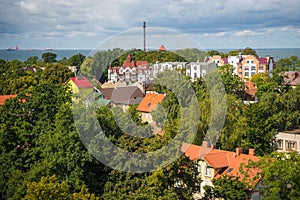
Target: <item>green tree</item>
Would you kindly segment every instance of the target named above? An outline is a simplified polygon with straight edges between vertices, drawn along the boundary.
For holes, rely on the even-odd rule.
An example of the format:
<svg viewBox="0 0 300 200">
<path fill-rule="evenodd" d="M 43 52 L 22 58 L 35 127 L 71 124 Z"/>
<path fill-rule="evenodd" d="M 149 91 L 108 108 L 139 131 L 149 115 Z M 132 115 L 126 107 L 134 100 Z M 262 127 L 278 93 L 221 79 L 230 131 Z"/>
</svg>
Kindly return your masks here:
<svg viewBox="0 0 300 200">
<path fill-rule="evenodd" d="M 249 191 L 247 183 L 239 180 L 239 177 L 231 176 L 223 176 L 212 181 L 214 186 L 204 186 L 205 194 L 205 198 L 203 199 L 224 199 L 228 199 L 241 200 L 250 199 L 250 191 Z"/>
<path fill-rule="evenodd" d="M 80 76 L 84 76 L 89 78 L 90 79 L 94 78 L 95 77 L 95 73 L 94 75 L 93 72 L 94 63 L 93 59 L 89 57 L 90 58 L 86 58 L 82 64 L 80 68 L 79 75 Z"/>
<path fill-rule="evenodd" d="M 187 49 L 176 50 L 175 53 L 179 55 L 185 59 L 187 61 L 204 61 L 205 57 L 207 57 L 209 53 L 204 52 L 206 51 L 201 51 L 200 49 L 194 48 L 185 48 Z"/>
<path fill-rule="evenodd" d="M 61 84 L 65 83 L 68 79 L 74 76 L 74 73 L 66 66 L 59 63 L 54 63 L 56 64 L 52 64 L 48 65 L 42 73 L 41 76 L 41 81 L 44 82 L 57 84 Z"/>
<path fill-rule="evenodd" d="M 44 53 L 42 55 L 42 59 L 44 63 L 53 63 L 57 61 L 56 59 L 57 55 L 55 53 L 49 52 Z"/>
<path fill-rule="evenodd" d="M 294 152 L 284 153 L 275 152 L 271 154 L 264 157 L 259 161 L 254 163 L 250 163 L 247 167 L 256 167 L 263 170 L 258 178 L 262 178 L 262 185 L 261 189 L 262 189 L 264 195 L 264 199 L 271 200 L 279 200 L 283 199 L 290 200 L 294 200 L 299 199 L 300 193 L 300 186 L 299 184 L 300 176 L 299 172 L 300 168 L 300 156 L 298 152 Z"/>
<path fill-rule="evenodd" d="M 64 182 L 60 183 L 55 175 L 51 176 L 50 176 L 42 177 L 40 181 L 38 182 L 31 182 L 27 184 L 27 191 L 25 197 L 21 199 L 24 200 L 59 200 L 57 199 L 66 200 L 95 200 L 100 199 L 94 195 L 89 193 L 87 188 L 83 185 L 79 193 L 70 193 L 69 190 L 69 186 Z"/>
<path fill-rule="evenodd" d="M 275 71 L 279 73 L 279 72 L 286 71 L 299 71 L 300 69 L 300 59 L 296 56 L 292 56 L 288 58 L 283 58 L 279 59 L 276 63 L 276 66 Z"/>
<path fill-rule="evenodd" d="M 31 56 L 28 58 L 27 59 L 24 63 L 27 65 L 34 65 L 38 64 L 39 59 L 38 56 Z"/>
<path fill-rule="evenodd" d="M 80 53 L 79 54 L 73 55 L 68 59 L 68 61 L 69 65 L 74 66 L 78 67 L 77 68 L 78 70 L 84 61 L 86 57 L 84 56 Z"/>
<path fill-rule="evenodd" d="M 228 94 L 235 94 L 241 96 L 239 97 L 243 96 L 243 83 L 238 76 L 233 73 L 234 72 L 234 68 L 233 66 L 228 64 L 229 65 L 225 65 L 217 69 L 221 72 L 221 74 L 222 80 L 226 90 L 227 95 Z"/>
</svg>

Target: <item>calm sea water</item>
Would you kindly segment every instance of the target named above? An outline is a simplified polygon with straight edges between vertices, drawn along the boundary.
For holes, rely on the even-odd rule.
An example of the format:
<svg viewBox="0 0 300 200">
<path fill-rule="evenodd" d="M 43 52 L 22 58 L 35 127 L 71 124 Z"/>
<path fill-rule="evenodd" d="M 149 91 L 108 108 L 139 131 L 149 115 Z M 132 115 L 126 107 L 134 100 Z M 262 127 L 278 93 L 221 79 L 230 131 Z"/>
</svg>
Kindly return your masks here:
<svg viewBox="0 0 300 200">
<path fill-rule="evenodd" d="M 72 56 L 73 55 L 81 53 L 82 55 L 87 56 L 92 51 L 88 49 L 84 50 L 79 50 L 73 49 L 71 50 L 55 50 L 51 51 L 35 50 L 24 50 L 12 51 L 0 50 L 0 59 L 7 60 L 13 60 L 17 59 L 18 60 L 23 61 L 27 60 L 28 57 L 33 56 L 37 56 L 41 59 L 43 53 L 47 52 L 51 52 L 56 54 L 57 56 L 57 60 L 61 60 L 64 57 L 68 58 Z M 262 57 L 269 55 L 273 56 L 276 60 L 280 59 L 281 58 L 286 58 L 294 55 L 299 57 L 300 59 L 300 48 L 290 48 L 286 49 L 256 49 L 257 54 Z M 234 49 L 217 49 L 218 51 L 226 53 Z"/>
</svg>

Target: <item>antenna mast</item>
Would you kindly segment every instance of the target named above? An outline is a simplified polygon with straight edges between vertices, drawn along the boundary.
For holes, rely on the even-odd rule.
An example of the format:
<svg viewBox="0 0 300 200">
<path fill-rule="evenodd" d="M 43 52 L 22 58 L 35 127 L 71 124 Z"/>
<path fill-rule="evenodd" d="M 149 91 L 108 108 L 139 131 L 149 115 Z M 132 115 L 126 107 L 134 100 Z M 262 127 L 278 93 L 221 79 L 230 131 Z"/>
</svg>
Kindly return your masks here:
<svg viewBox="0 0 300 200">
<path fill-rule="evenodd" d="M 144 52 L 146 52 L 146 23 L 144 20 L 143 24 L 144 34 Z"/>
</svg>

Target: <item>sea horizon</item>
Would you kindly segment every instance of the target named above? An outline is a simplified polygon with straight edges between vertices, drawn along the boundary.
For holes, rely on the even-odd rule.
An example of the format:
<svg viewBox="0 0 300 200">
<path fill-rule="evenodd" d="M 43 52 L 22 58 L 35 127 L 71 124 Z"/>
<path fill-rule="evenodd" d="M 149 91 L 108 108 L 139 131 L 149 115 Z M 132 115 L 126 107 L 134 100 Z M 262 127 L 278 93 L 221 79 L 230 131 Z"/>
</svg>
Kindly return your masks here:
<svg viewBox="0 0 300 200">
<path fill-rule="evenodd" d="M 65 56 L 67 59 L 73 55 L 77 54 L 81 54 L 85 56 L 87 56 L 95 50 L 96 49 L 80 49 L 82 48 L 74 49 L 67 49 L 69 48 L 63 49 L 56 49 L 48 48 L 46 49 L 21 49 L 14 51 L 8 51 L 5 49 L 0 49 L 0 59 L 8 61 L 10 60 L 14 60 L 25 61 L 31 56 L 38 56 L 40 60 L 42 55 L 42 54 L 46 52 L 51 52 L 56 54 L 57 56 L 57 60 L 62 60 Z M 291 56 L 298 56 L 300 59 L 300 48 L 271 48 L 265 47 L 267 48 L 252 48 L 255 50 L 259 57 L 273 56 L 276 60 L 283 58 L 287 58 Z M 233 50 L 244 49 L 242 48 L 207 48 L 209 49 L 205 49 L 205 51 L 216 50 L 220 52 L 227 53 Z M 154 49 L 147 49 L 150 50 L 156 50 Z M 174 50 L 170 49 L 170 51 L 174 51 L 175 49 Z"/>
</svg>

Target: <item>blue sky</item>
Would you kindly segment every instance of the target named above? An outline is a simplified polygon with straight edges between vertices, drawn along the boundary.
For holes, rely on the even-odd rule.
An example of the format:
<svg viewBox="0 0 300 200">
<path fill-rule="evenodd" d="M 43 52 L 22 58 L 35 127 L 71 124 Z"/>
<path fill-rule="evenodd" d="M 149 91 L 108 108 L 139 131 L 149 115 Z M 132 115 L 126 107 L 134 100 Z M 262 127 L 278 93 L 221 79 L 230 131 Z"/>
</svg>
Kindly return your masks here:
<svg viewBox="0 0 300 200">
<path fill-rule="evenodd" d="M 164 29 L 174 30 L 191 38 L 206 49 L 243 48 L 249 46 L 253 48 L 300 48 L 300 0 L 294 0 L 169 0 L 153 0 L 149 1 L 141 0 L 28 0 L 0 0 L 1 9 L 0 18 L 0 48 L 5 48 L 16 45 L 23 49 L 36 48 L 77 49 L 89 49 L 94 48 L 100 43 L 118 36 L 133 29 L 142 29 L 142 23 L 146 20 L 148 28 L 160 27 Z M 165 36 L 165 40 L 168 44 L 169 34 L 160 34 Z M 148 41 L 156 37 L 150 38 L 150 30 Z M 135 44 L 131 44 L 133 49 Z M 177 43 L 173 40 L 172 44 Z"/>
</svg>

